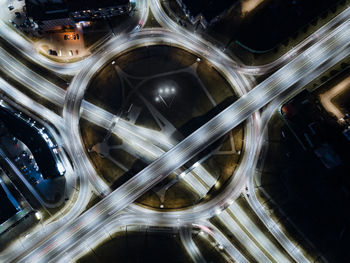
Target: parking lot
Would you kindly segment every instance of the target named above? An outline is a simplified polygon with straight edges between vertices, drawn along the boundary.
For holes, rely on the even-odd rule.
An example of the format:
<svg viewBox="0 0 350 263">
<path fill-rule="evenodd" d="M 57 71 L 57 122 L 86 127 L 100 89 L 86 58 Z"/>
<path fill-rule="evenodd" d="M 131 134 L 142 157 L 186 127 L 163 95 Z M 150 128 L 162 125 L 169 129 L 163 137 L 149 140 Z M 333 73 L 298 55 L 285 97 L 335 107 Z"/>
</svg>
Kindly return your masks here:
<svg viewBox="0 0 350 263">
<path fill-rule="evenodd" d="M 7 24 L 15 30 L 18 30 L 33 40 L 35 48 L 40 52 L 45 55 L 67 62 L 70 60 L 76 60 L 90 54 L 85 47 L 83 33 L 83 27 L 79 24 L 74 28 L 70 27 L 64 28 L 56 28 L 55 30 L 49 31 L 42 30 L 37 24 L 27 19 L 24 11 L 25 1 L 21 0 L 4 1 L 5 6 L 2 6 L 0 13 L 2 16 L 6 18 Z"/>
<path fill-rule="evenodd" d="M 33 156 L 27 147 L 23 143 L 19 141 L 14 137 L 4 136 L 2 139 L 1 143 L 6 146 L 6 150 L 10 153 L 14 162 L 18 168 L 26 178 L 30 182 L 35 185 L 38 184 L 44 180 L 39 170 L 38 166 L 33 157 Z"/>
<path fill-rule="evenodd" d="M 87 55 L 88 53 L 85 48 L 83 34 L 81 26 L 76 28 L 70 28 L 54 31 L 49 32 L 45 32 L 45 38 L 39 40 L 37 44 L 37 48 L 43 52 L 50 55 L 68 59 L 72 58 L 76 58 Z"/>
</svg>

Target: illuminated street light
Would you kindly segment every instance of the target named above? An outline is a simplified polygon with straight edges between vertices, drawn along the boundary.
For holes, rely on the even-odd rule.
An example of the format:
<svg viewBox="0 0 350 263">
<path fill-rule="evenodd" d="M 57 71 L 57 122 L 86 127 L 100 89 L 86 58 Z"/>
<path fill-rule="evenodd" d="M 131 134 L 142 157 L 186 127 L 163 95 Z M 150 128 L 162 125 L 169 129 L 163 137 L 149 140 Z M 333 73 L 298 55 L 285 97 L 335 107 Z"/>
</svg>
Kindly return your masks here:
<svg viewBox="0 0 350 263">
<path fill-rule="evenodd" d="M 42 217 L 40 212 L 35 212 L 35 216 L 37 220 L 41 220 Z"/>
<path fill-rule="evenodd" d="M 155 101 L 158 102 L 162 101 L 165 105 L 165 106 L 169 108 L 174 100 L 176 91 L 176 87 L 166 86 L 162 88 L 159 88 L 155 98 Z M 169 102 L 170 99 L 170 104 Z"/>
</svg>

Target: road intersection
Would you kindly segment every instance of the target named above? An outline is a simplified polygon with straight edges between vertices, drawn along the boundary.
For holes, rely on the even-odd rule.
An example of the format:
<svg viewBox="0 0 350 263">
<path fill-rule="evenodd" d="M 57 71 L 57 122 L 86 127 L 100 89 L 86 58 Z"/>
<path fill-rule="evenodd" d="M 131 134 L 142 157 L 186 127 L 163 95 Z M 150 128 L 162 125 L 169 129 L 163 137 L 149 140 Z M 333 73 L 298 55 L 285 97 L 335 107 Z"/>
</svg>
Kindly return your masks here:
<svg viewBox="0 0 350 263">
<path fill-rule="evenodd" d="M 201 222 L 210 225 L 207 219 L 222 215 L 226 223 L 232 220 L 224 209 L 235 205 L 234 201 L 248 183 L 250 191 L 254 191 L 253 176 L 263 135 L 261 126 L 266 124 L 270 114 L 281 104 L 281 94 L 296 92 L 329 68 L 349 55 L 349 35 L 348 9 L 319 30 L 317 37 L 313 36 L 279 60 L 270 65 L 262 67 L 244 67 L 227 56 L 222 51 L 199 38 L 186 38 L 184 33 L 162 12 L 158 1 L 151 1 L 151 9 L 157 20 L 172 31 L 157 28 L 147 29 L 131 33 L 119 38 L 110 38 L 100 49 L 81 65 L 76 67 L 84 66 L 74 78 L 67 91 L 65 91 L 29 69 L 24 67 L 4 50 L 0 49 L 0 63 L 6 68 L 10 68 L 17 79 L 30 88 L 34 92 L 57 105 L 63 105 L 63 119 L 65 128 L 58 128 L 68 134 L 72 143 L 68 152 L 74 157 L 75 170 L 80 179 L 80 194 L 73 208 L 63 218 L 52 224 L 47 226 L 45 239 L 39 232 L 35 242 L 24 247 L 16 247 L 10 252 L 0 256 L 0 260 L 22 262 L 48 262 L 63 261 L 68 258 L 75 259 L 84 252 L 84 245 L 94 246 L 101 226 L 113 225 L 109 231 L 113 232 L 117 227 L 132 224 L 181 226 Z M 222 71 L 240 96 L 238 100 L 192 134 L 176 145 L 161 136 L 162 146 L 168 148 L 167 152 L 159 152 L 156 160 L 126 183 L 111 193 L 108 187 L 96 173 L 85 153 L 79 130 L 79 117 L 89 118 L 102 127 L 109 127 L 113 115 L 83 100 L 86 87 L 96 72 L 118 54 L 131 48 L 159 44 L 168 44 L 183 47 L 200 56 L 204 56 L 214 65 Z M 246 119 L 247 133 L 244 157 L 235 177 L 225 191 L 216 198 L 187 210 L 172 212 L 157 212 L 131 205 L 135 200 L 195 156 L 206 147 L 230 131 Z M 256 198 L 247 198 L 257 214 L 286 251 L 296 262 L 309 262 L 306 258 L 272 221 L 265 212 Z M 115 127 L 115 133 L 120 135 L 122 130 L 128 130 L 148 141 L 146 147 L 153 147 L 151 140 L 154 136 L 151 132 L 134 127 L 121 119 Z M 90 194 L 90 184 L 98 194 L 105 196 L 98 204 L 81 214 Z M 262 74 L 280 68 L 263 82 L 253 87 L 250 79 L 240 73 Z M 244 257 L 217 232 L 215 240 L 221 239 L 227 252 L 239 262 L 245 262 Z M 150 219 L 145 221 L 128 219 L 116 219 L 123 216 L 119 214 L 130 209 L 133 213 L 147 215 Z M 267 262 L 272 262 L 258 248 L 251 248 L 259 259 L 265 258 Z M 195 258 L 200 258 L 193 245 L 189 244 Z M 44 118 L 54 121 L 50 113 L 41 113 Z M 281 255 L 278 250 L 273 256 L 278 263 Z M 268 105 L 261 118 L 258 111 Z M 22 102 L 24 107 L 29 107 L 30 99 Z M 17 91 L 8 90 L 9 95 L 15 97 L 20 95 L 10 94 Z M 90 241 L 78 245 L 81 239 Z M 274 249 L 265 248 L 272 254 Z M 105 232 L 100 239 L 106 238 Z"/>
</svg>

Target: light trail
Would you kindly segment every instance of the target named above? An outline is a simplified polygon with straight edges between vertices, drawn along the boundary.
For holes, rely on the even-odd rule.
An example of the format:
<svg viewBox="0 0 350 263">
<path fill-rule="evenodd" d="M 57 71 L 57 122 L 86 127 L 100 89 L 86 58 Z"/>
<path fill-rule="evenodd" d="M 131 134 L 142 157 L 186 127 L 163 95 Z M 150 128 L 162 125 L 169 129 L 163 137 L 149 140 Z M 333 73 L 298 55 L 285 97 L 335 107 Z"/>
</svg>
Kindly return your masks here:
<svg viewBox="0 0 350 263">
<path fill-rule="evenodd" d="M 215 138 L 215 134 L 220 134 L 218 130 L 223 130 L 228 127 L 224 123 L 233 120 L 230 118 L 237 118 L 237 122 L 241 121 L 247 117 L 252 113 L 292 85 L 304 77 L 308 77 L 308 82 L 317 67 L 314 65 L 320 65 L 327 64 L 328 68 L 330 63 L 323 63 L 329 61 L 329 52 L 333 52 L 336 56 L 337 60 L 331 62 L 335 63 L 348 54 L 345 50 L 348 48 L 347 44 L 349 39 L 342 34 L 339 38 L 331 35 L 327 36 L 338 40 L 336 41 L 331 41 L 323 39 L 313 46 L 318 46 L 318 50 L 310 49 L 306 58 L 302 58 L 298 57 L 287 65 L 291 71 L 278 71 L 281 75 L 273 75 L 274 79 L 268 83 L 265 83 L 266 87 L 270 86 L 273 88 L 259 88 L 265 92 L 254 92 L 260 85 L 237 102 L 238 108 L 237 113 L 227 117 L 224 115 L 220 114 L 219 124 L 215 125 L 208 123 L 206 127 L 212 128 L 212 133 L 207 133 L 201 132 L 209 137 L 204 139 L 198 143 L 203 145 L 206 139 L 210 142 L 209 138 Z M 160 175 L 159 178 L 150 180 L 144 179 L 137 179 L 131 180 L 129 189 L 131 193 L 134 189 L 138 189 L 138 192 L 133 194 L 133 197 L 128 197 L 127 192 L 123 194 L 116 193 L 119 189 L 106 198 L 101 203 L 105 204 L 107 209 L 98 209 L 89 220 L 81 219 L 83 223 L 76 224 L 68 233 L 73 234 L 78 233 L 82 227 L 87 232 L 94 230 L 94 226 L 90 226 L 95 219 L 95 217 L 99 225 L 104 221 L 97 219 L 107 212 L 112 214 L 122 209 L 123 204 L 112 209 L 112 201 L 109 205 L 108 200 L 111 195 L 118 201 L 126 200 L 125 205 L 129 204 L 131 200 L 153 185 L 167 175 L 167 171 L 174 170 L 174 167 L 179 166 L 182 161 L 190 156 L 189 152 L 196 152 L 195 147 L 200 148 L 200 146 L 190 143 L 183 146 L 185 151 L 181 151 L 173 160 L 167 160 L 166 164 L 170 166 L 162 165 L 157 166 L 153 164 L 162 161 L 158 160 L 149 166 L 156 167 L 154 171 Z M 76 94 L 72 93 L 67 99 L 66 109 L 71 104 L 75 104 L 70 106 L 74 111 L 72 112 L 77 112 L 79 107 L 76 100 L 80 100 L 82 95 L 79 89 Z M 70 123 L 71 133 L 75 136 L 79 135 L 74 131 L 78 123 L 76 119 Z M 77 145 L 74 150 L 78 159 L 84 155 Z M 167 153 L 163 155 L 160 159 L 173 154 L 179 146 L 179 144 Z M 45 248 L 48 253 L 56 246 L 51 245 Z M 220 208 L 223 204 L 217 203 L 216 206 Z M 82 218 L 91 211 L 90 210 L 81 217 Z M 208 55 L 208 52 L 204 50 L 204 54 Z M 148 185 L 141 185 L 147 181 Z M 318 45 L 323 42 L 323 46 Z M 318 74 L 323 71 L 317 71 Z M 78 118 L 78 115 L 73 117 Z M 240 179 L 241 182 L 245 181 Z"/>
<path fill-rule="evenodd" d="M 59 236 L 55 235 L 42 244 L 21 260 L 23 262 L 32 258 L 42 257 L 43 260 L 50 258 L 50 254 L 55 254 L 57 250 L 48 245 L 55 239 L 56 248 L 58 244 L 62 245 L 64 241 L 61 237 L 74 226 L 79 225 L 79 221 L 84 220 L 85 216 L 92 219 L 88 222 L 95 222 L 94 215 L 98 214 L 103 215 L 118 212 L 181 165 L 205 146 L 212 141 L 212 138 L 217 138 L 226 133 L 258 109 L 265 105 L 279 94 L 283 92 L 302 78 L 313 72 L 321 64 L 327 62 L 330 58 L 330 53 L 334 56 L 340 55 L 344 58 L 344 50 L 348 51 L 347 48 L 350 36 L 347 24 L 336 30 L 329 38 L 307 50 L 310 58 L 306 60 L 305 56 L 300 56 L 285 66 L 263 82 L 258 85 L 245 96 L 241 98 L 199 129 L 208 129 L 207 138 L 198 139 L 197 136 L 198 131 L 195 132 L 150 165 L 81 216 L 72 225 L 62 228 Z M 78 75 L 72 83 L 72 89 L 68 92 L 74 92 L 75 98 L 73 105 L 69 105 L 73 100 L 68 100 L 64 112 L 72 112 L 72 109 L 79 109 L 79 98 L 82 93 L 80 86 L 84 87 L 84 81 L 81 82 Z M 69 128 L 76 137 L 79 133 L 76 118 L 78 117 L 76 114 L 69 119 L 66 119 Z M 80 231 L 97 228 L 99 226 L 90 226 L 90 224 L 82 226 Z M 81 72 L 82 75 L 88 76 L 86 71 L 95 70 L 94 66 L 87 68 Z M 319 52 L 312 53 L 321 47 L 324 51 L 321 55 Z M 289 82 L 283 78 L 289 75 Z M 39 251 L 46 251 L 45 255 L 41 254 L 41 256 Z M 78 147 L 72 150 L 75 151 L 80 149 Z M 76 235 L 70 232 L 70 236 Z M 65 114 L 65 118 L 70 117 Z M 288 86 L 284 85 L 288 82 Z M 114 200 L 118 200 L 117 204 Z M 285 74 L 291 71 L 292 73 Z"/>
</svg>

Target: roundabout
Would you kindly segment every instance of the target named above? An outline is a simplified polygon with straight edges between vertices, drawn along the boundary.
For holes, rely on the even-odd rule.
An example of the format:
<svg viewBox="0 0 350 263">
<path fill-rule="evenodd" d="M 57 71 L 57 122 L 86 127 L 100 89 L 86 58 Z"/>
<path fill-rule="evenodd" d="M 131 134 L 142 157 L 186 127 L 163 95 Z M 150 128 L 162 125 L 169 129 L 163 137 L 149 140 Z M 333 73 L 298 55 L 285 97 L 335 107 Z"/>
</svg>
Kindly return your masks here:
<svg viewBox="0 0 350 263">
<path fill-rule="evenodd" d="M 236 99 L 234 91 L 220 74 L 205 60 L 176 47 L 155 45 L 144 48 L 138 48 L 119 55 L 101 69 L 92 80 L 85 96 L 85 100 L 106 110 L 114 115 L 109 128 L 103 131 L 98 128 L 94 128 L 91 123 L 81 121 L 81 131 L 84 135 L 83 139 L 90 159 L 99 173 L 114 190 L 131 175 L 135 174 L 149 163 L 169 149 L 169 145 L 174 145 L 202 125 Z M 207 193 L 215 186 L 216 193 L 231 176 L 240 159 L 242 149 L 243 129 L 237 128 L 219 141 L 213 147 L 197 156 L 188 164 L 182 168 L 183 172 L 174 173 L 165 181 L 158 185 L 139 200 L 141 204 L 155 208 L 179 208 L 194 205 L 204 198 L 208 200 Z M 130 126 L 129 132 L 122 130 L 110 131 L 117 128 L 119 119 L 125 122 Z M 146 138 L 148 132 L 168 138 L 168 143 L 163 143 L 155 138 Z M 202 164 L 197 163 L 198 167 L 193 167 L 196 159 L 200 160 Z M 146 68 L 148 69 L 146 74 L 140 75 Z M 140 140 L 135 139 L 135 133 Z"/>
<path fill-rule="evenodd" d="M 111 125 L 111 121 L 116 115 L 109 113 L 109 120 L 106 115 L 100 116 L 93 112 L 93 107 L 91 103 L 85 103 L 84 96 L 92 80 L 104 65 L 112 64 L 114 60 L 118 55 L 143 46 L 152 46 L 165 45 L 182 49 L 198 56 L 202 54 L 201 49 L 195 48 L 190 51 L 191 44 L 183 41 L 177 41 L 178 38 L 168 31 L 160 29 L 158 30 L 147 30 L 128 36 L 124 39 L 116 39 L 108 43 L 102 52 L 103 56 L 97 55 L 93 56 L 90 63 L 85 65 L 84 69 L 74 78 L 67 93 L 64 111 L 64 115 L 67 125 L 74 135 L 73 139 L 74 143 L 75 155 L 79 154 L 84 161 L 81 162 L 81 168 L 88 172 L 87 167 L 91 166 L 90 162 L 84 154 L 84 143 L 81 137 L 79 126 L 80 114 L 84 119 L 87 105 L 89 105 L 89 119 L 100 123 L 99 127 L 104 127 L 108 129 Z M 229 84 L 237 90 L 233 91 L 240 96 L 245 90 L 244 85 L 240 84 L 242 79 L 236 77 L 236 73 L 225 67 L 225 64 L 219 64 L 218 59 L 219 54 L 212 52 L 212 56 L 205 59 L 215 66 L 224 77 Z M 232 185 L 236 185 L 239 181 L 243 186 L 244 182 L 241 178 L 240 174 L 244 172 L 240 167 L 245 167 L 241 164 L 236 172 L 235 180 L 231 180 L 230 186 L 224 187 L 231 193 L 232 189 Z M 156 140 L 158 144 L 161 143 L 169 149 L 172 147 L 173 143 L 168 141 L 168 136 L 160 135 Z M 218 201 L 212 201 L 213 210 L 207 210 L 209 202 L 201 208 L 209 216 L 217 213 L 216 205 Z M 90 169 L 89 176 L 91 184 L 96 185 L 96 179 L 98 176 L 94 170 Z M 128 127 L 126 122 L 120 118 L 114 125 L 113 129 L 118 129 L 118 126 L 123 127 Z M 146 138 L 154 141 L 154 134 L 145 132 Z M 227 200 L 222 205 L 223 209 L 228 204 L 227 197 L 220 194 L 222 200 Z M 244 136 L 253 136 L 253 129 L 249 128 Z M 169 215 L 173 214 L 172 218 L 178 219 L 179 214 L 170 212 Z M 243 158 L 241 162 L 247 161 L 247 154 L 243 154 Z M 255 123 L 248 120 L 248 128 Z M 197 207 L 191 207 L 188 211 L 197 210 Z M 245 145 L 247 149 L 255 148 Z M 195 212 L 191 215 L 191 211 L 189 214 L 190 219 Z M 187 212 L 180 211 L 180 215 Z M 198 214 L 198 218 L 204 216 Z M 79 109 L 82 104 L 83 109 Z M 233 195 L 237 195 L 239 191 L 238 191 Z M 212 61 L 211 57 L 216 59 Z M 96 60 L 92 59 L 96 56 Z M 241 152 L 246 152 L 246 149 Z"/>
</svg>

